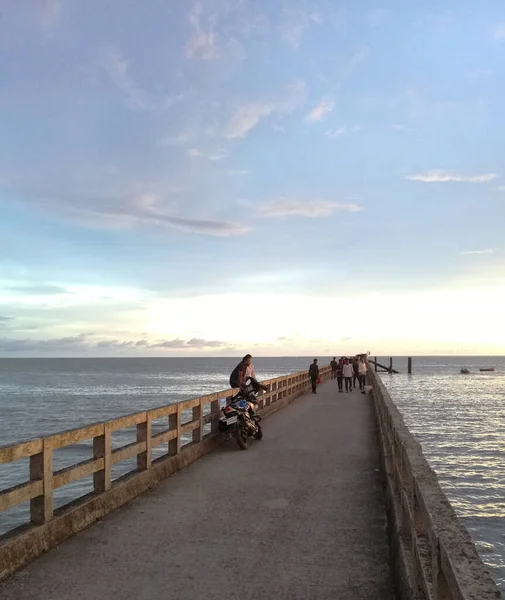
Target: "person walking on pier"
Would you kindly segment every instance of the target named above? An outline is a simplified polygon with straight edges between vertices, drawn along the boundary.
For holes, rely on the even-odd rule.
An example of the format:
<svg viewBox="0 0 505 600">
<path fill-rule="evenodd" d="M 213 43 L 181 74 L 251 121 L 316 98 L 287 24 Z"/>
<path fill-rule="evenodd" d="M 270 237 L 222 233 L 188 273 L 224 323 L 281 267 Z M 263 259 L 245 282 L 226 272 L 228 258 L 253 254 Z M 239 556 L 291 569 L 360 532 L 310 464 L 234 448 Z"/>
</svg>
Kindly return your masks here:
<svg viewBox="0 0 505 600">
<path fill-rule="evenodd" d="M 309 370 L 309 376 L 311 380 L 312 389 L 312 393 L 315 394 L 317 393 L 317 382 L 319 375 L 318 359 L 314 359 L 312 364 L 310 365 Z"/>
<path fill-rule="evenodd" d="M 331 378 L 334 379 L 336 378 L 337 366 L 337 364 L 336 357 L 333 357 L 333 359 L 330 363 L 331 369 L 332 369 L 332 373 Z"/>
<path fill-rule="evenodd" d="M 366 361 L 364 357 L 361 357 L 359 364 L 359 389 L 363 392 L 361 393 L 365 393 L 364 389 L 366 381 L 367 368 Z"/>
<path fill-rule="evenodd" d="M 343 392 L 343 360 L 342 358 L 338 361 L 336 371 L 336 375 L 338 387 L 338 392 Z"/>
<path fill-rule="evenodd" d="M 346 358 L 344 361 L 343 368 L 343 374 L 345 381 L 346 392 L 351 392 L 352 390 L 353 368 L 352 364 L 348 361 L 350 360 Z"/>
<path fill-rule="evenodd" d="M 354 356 L 352 360 L 352 365 L 353 373 L 352 377 L 353 383 L 353 387 L 356 388 L 356 381 L 360 382 L 359 381 L 359 361 L 357 356 Z"/>
</svg>

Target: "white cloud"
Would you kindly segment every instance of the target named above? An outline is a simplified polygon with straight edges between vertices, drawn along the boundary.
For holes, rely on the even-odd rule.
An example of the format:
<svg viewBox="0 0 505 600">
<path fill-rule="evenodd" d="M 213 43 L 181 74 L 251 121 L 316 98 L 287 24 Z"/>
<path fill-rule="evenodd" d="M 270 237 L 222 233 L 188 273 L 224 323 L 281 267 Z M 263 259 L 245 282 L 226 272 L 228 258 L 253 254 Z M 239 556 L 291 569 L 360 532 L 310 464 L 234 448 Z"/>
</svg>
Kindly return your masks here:
<svg viewBox="0 0 505 600">
<path fill-rule="evenodd" d="M 334 103 L 327 99 L 323 99 L 317 106 L 313 108 L 311 112 L 306 117 L 308 121 L 313 122 L 318 121 L 323 119 L 326 114 L 332 111 L 334 107 Z"/>
<path fill-rule="evenodd" d="M 26 352 L 47 353 L 63 352 L 78 353 L 91 353 L 104 350 L 139 352 L 178 349 L 200 349 L 209 348 L 230 349 L 235 348 L 227 342 L 216 340 L 207 340 L 199 338 L 192 338 L 186 341 L 180 338 L 168 339 L 162 339 L 151 342 L 145 339 L 129 340 L 122 340 L 109 338 L 101 339 L 90 334 L 80 334 L 61 338 L 39 339 L 0 338 L 0 352 L 17 354 Z"/>
<path fill-rule="evenodd" d="M 106 229 L 128 229 L 162 227 L 167 227 L 190 233 L 223 237 L 243 235 L 251 231 L 251 227 L 234 221 L 225 221 L 209 219 L 189 218 L 178 214 L 170 198 L 165 195 L 157 195 L 150 193 L 142 193 L 134 195 L 95 196 L 85 195 L 74 198 L 67 197 L 46 199 L 32 196 L 29 201 L 60 217 L 70 219 L 88 227 Z"/>
<path fill-rule="evenodd" d="M 177 101 L 181 99 L 181 96 L 160 96 L 152 94 L 143 89 L 136 84 L 129 73 L 129 63 L 118 49 L 110 47 L 103 53 L 102 64 L 114 85 L 126 95 L 129 106 L 134 109 L 153 110 L 167 108 Z"/>
<path fill-rule="evenodd" d="M 222 237 L 226 237 L 243 235 L 251 231 L 251 227 L 236 222 L 209 220 L 203 220 L 164 216 L 162 214 L 159 219 L 153 218 L 153 223 L 161 225 L 165 225 L 185 232 Z"/>
<path fill-rule="evenodd" d="M 245 137 L 251 130 L 255 128 L 262 119 L 274 114 L 288 114 L 295 110 L 305 101 L 307 90 L 304 81 L 298 81 L 284 87 L 277 96 L 268 100 L 248 103 L 237 107 L 233 115 L 225 127 L 223 132 L 223 136 L 228 139 L 233 139 Z"/>
<path fill-rule="evenodd" d="M 345 127 L 340 128 L 332 130 L 330 129 L 325 132 L 326 137 L 331 138 L 337 138 L 343 135 L 347 135 L 347 131 Z"/>
<path fill-rule="evenodd" d="M 197 2 L 190 12 L 188 18 L 192 28 L 191 36 L 187 44 L 186 51 L 187 57 L 191 59 L 210 60 L 217 59 L 220 55 L 215 28 L 215 18 L 209 17 L 206 25 L 202 24 L 203 19 L 202 15 L 203 11 L 202 2 Z"/>
<path fill-rule="evenodd" d="M 499 40 L 505 39 L 505 22 L 502 22 L 498 23 L 494 26 L 492 34 L 494 39 Z"/>
<path fill-rule="evenodd" d="M 337 211 L 346 212 L 362 212 L 364 208 L 355 204 L 347 204 L 330 201 L 311 201 L 305 202 L 280 199 L 259 207 L 259 212 L 266 217 L 274 217 L 297 216 L 316 218 L 328 216 Z"/>
<path fill-rule="evenodd" d="M 405 129 L 405 125 L 403 124 L 393 124 L 390 126 L 394 129 L 399 130 L 403 130 Z"/>
<path fill-rule="evenodd" d="M 359 66 L 369 58 L 371 51 L 369 46 L 363 45 L 353 54 L 347 62 L 345 62 L 339 67 L 338 72 L 339 77 L 343 79 L 349 76 L 356 71 Z"/>
<path fill-rule="evenodd" d="M 172 136 L 167 136 L 159 140 L 159 144 L 162 146 L 184 146 L 195 139 L 194 134 L 189 132 L 182 132 Z"/>
<path fill-rule="evenodd" d="M 482 183 L 488 182 L 495 179 L 499 176 L 493 173 L 476 175 L 471 176 L 459 174 L 454 171 L 446 170 L 431 170 L 426 172 L 407 176 L 406 179 L 410 180 L 430 183 L 451 182 L 459 182 Z"/>
<path fill-rule="evenodd" d="M 471 255 L 488 254 L 492 254 L 496 251 L 493 249 L 483 249 L 485 250 L 480 250 L 464 251 L 459 254 L 466 255 Z"/>
<path fill-rule="evenodd" d="M 228 152 L 224 150 L 219 149 L 212 153 L 206 153 L 199 150 L 195 148 L 191 148 L 187 150 L 187 155 L 191 158 L 203 158 L 207 159 L 211 161 L 218 161 L 223 159 L 228 156 Z"/>
<path fill-rule="evenodd" d="M 325 131 L 325 136 L 329 138 L 336 138 L 340 137 L 344 135 L 350 137 L 354 134 L 362 130 L 362 125 L 356 124 L 350 127 L 345 126 L 340 128 L 334 129 L 329 129 Z"/>
<path fill-rule="evenodd" d="M 252 103 L 240 106 L 236 109 L 235 113 L 225 128 L 223 135 L 229 139 L 242 138 L 258 124 L 262 118 L 269 116 L 275 109 L 274 105 L 264 104 Z"/>
</svg>

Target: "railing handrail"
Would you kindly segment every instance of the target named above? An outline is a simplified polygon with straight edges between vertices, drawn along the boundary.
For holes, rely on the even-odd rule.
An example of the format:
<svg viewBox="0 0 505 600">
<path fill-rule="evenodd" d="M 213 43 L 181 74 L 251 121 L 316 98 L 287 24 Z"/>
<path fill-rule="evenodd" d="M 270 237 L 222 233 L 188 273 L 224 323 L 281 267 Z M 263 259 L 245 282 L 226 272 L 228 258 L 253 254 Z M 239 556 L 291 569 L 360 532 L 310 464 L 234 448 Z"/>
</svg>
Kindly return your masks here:
<svg viewBox="0 0 505 600">
<path fill-rule="evenodd" d="M 43 440 L 51 442 L 53 449 L 59 448 L 91 438 L 92 434 L 81 438 L 80 432 L 86 433 L 105 424 L 109 425 L 112 431 L 126 428 L 137 424 L 136 418 L 141 418 L 147 413 L 158 413 L 152 418 L 158 418 L 170 414 L 164 411 L 177 411 L 172 408 L 181 405 L 183 410 L 187 410 L 193 407 L 198 400 L 202 400 L 207 404 L 213 401 L 216 394 L 221 398 L 231 397 L 238 390 L 230 389 L 222 390 L 186 400 L 160 405 L 146 410 L 133 412 L 103 421 L 98 421 L 39 437 L 34 437 L 0 446 L 0 464 L 10 463 L 17 459 L 26 458 L 41 451 Z M 304 370 L 266 380 L 262 383 L 271 386 L 286 379 L 308 372 Z M 277 388 L 272 388 L 261 396 L 263 400 Z M 131 421 L 129 425 L 122 424 Z"/>
<path fill-rule="evenodd" d="M 137 469 L 129 473 L 148 470 L 153 462 L 152 449 L 168 442 L 168 452 L 156 460 L 177 456 L 181 451 L 183 434 L 191 434 L 191 443 L 198 443 L 217 432 L 217 423 L 219 416 L 219 401 L 233 395 L 238 390 L 228 389 L 189 399 L 164 405 L 99 422 L 89 424 L 44 436 L 0 446 L 0 464 L 12 463 L 23 458 L 30 459 L 29 480 L 9 488 L 0 489 L 0 512 L 30 500 L 30 522 L 36 525 L 48 523 L 54 516 L 53 491 L 58 488 L 93 474 L 93 491 L 98 493 L 110 490 L 113 483 L 111 476 L 111 466 L 126 459 L 137 458 Z M 260 410 L 307 387 L 308 371 L 304 370 L 266 380 L 262 382 L 270 388 L 258 398 Z M 70 445 L 93 439 L 93 457 L 53 472 L 53 451 Z M 111 435 L 115 431 L 136 426 L 137 438 L 135 442 L 113 449 Z M 164 417 L 168 418 L 167 429 L 153 435 L 151 422 Z M 181 413 L 192 409 L 192 420 L 181 423 Z M 321 374 L 326 375 L 329 371 L 329 367 L 321 367 Z M 209 434 L 204 434 L 204 426 L 211 425 Z M 204 414 L 206 408 L 210 403 L 210 413 Z"/>
</svg>

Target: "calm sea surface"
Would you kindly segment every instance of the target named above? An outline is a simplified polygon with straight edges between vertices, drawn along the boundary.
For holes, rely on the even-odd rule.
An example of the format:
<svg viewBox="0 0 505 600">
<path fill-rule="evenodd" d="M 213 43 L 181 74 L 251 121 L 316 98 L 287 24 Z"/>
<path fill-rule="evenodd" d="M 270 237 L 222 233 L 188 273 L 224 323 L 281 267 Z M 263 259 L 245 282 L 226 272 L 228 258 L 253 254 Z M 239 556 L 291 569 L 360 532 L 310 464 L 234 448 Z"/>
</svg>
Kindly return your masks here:
<svg viewBox="0 0 505 600">
<path fill-rule="evenodd" d="M 394 367 L 404 373 L 397 375 L 381 374 L 382 379 L 404 417 L 406 424 L 422 445 L 425 456 L 437 474 L 442 488 L 473 538 L 483 560 L 489 565 L 491 574 L 502 591 L 505 592 L 505 357 L 414 357 L 413 376 L 407 375 L 407 358 L 394 359 Z M 496 371 L 491 373 L 479 372 L 479 367 L 495 367 Z M 468 375 L 459 374 L 460 367 L 466 367 L 472 372 Z"/>
<path fill-rule="evenodd" d="M 394 367 L 404 373 L 397 375 L 382 374 L 382 378 L 411 430 L 421 443 L 427 459 L 438 475 L 442 487 L 473 537 L 481 555 L 501 589 L 505 593 L 505 357 L 414 357 L 414 375 L 406 375 L 406 358 L 394 358 Z M 227 388 L 229 374 L 239 360 L 226 358 L 108 358 L 104 359 L 0 359 L 0 445 L 51 433 L 186 399 Z M 304 358 L 259 358 L 254 360 L 259 379 L 266 379 L 308 368 L 312 357 Z M 54 468 L 58 469 L 92 457 L 91 442 L 56 450 L 54 454 Z M 28 459 L 9 465 L 0 465 L 0 489 L 25 481 L 28 477 Z M 56 490 L 55 505 L 60 506 L 92 489 L 92 477 Z M 25 505 L 0 513 L 0 535 L 27 519 L 29 506 Z M 117 447 L 135 440 L 134 428 L 113 434 L 113 446 Z M 133 467 L 132 460 L 114 466 L 113 477 L 118 477 Z M 478 367 L 495 367 L 495 373 L 480 373 Z M 153 423 L 153 431 L 166 429 L 166 423 Z M 463 365 L 471 370 L 471 375 L 462 375 L 458 371 Z M 325 364 L 331 359 L 321 358 L 320 363 Z"/>
</svg>

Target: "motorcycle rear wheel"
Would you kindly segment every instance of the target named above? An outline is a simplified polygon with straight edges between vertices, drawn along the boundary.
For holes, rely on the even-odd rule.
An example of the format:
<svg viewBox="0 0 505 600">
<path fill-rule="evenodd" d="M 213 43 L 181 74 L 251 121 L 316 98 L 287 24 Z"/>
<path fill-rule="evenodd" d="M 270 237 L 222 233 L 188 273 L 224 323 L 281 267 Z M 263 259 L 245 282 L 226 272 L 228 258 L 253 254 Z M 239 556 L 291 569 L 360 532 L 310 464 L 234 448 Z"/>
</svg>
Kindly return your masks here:
<svg viewBox="0 0 505 600">
<path fill-rule="evenodd" d="M 248 447 L 248 433 L 247 428 L 245 424 L 238 421 L 235 428 L 235 438 L 239 447 L 243 450 L 246 450 Z"/>
</svg>

